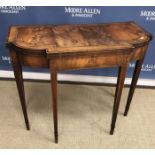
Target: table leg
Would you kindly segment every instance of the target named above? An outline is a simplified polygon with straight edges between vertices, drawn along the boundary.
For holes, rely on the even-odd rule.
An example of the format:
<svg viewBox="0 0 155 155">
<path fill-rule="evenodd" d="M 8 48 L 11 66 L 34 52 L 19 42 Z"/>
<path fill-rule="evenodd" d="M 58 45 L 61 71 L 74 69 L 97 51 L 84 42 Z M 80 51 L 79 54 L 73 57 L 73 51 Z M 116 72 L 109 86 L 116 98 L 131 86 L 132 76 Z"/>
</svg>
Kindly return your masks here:
<svg viewBox="0 0 155 155">
<path fill-rule="evenodd" d="M 141 69 L 143 62 L 143 60 L 144 58 L 141 59 L 136 61 L 136 64 L 133 76 L 132 81 L 129 92 L 127 102 L 125 109 L 124 116 L 127 116 L 131 102 L 135 89 L 137 82 Z"/>
<path fill-rule="evenodd" d="M 30 128 L 28 117 L 27 113 L 26 102 L 25 97 L 24 86 L 23 81 L 22 68 L 19 58 L 18 54 L 14 51 L 12 51 L 10 52 L 12 64 L 14 72 L 14 74 L 16 82 L 19 95 L 20 100 L 23 113 L 24 117 L 27 130 L 31 129 Z"/>
<path fill-rule="evenodd" d="M 127 65 L 123 66 L 120 66 L 119 69 L 117 83 L 116 91 L 115 92 L 115 96 L 113 110 L 112 116 L 111 127 L 110 134 L 112 135 L 114 131 L 116 120 L 117 119 L 117 115 L 119 107 L 121 96 L 124 84 L 124 82 L 126 74 L 127 69 Z"/>
<path fill-rule="evenodd" d="M 57 107 L 57 71 L 52 68 L 52 64 L 50 64 L 51 81 L 52 96 L 53 105 L 52 103 L 53 109 L 53 115 L 54 125 L 54 129 L 55 143 L 58 143 L 58 122 Z"/>
</svg>

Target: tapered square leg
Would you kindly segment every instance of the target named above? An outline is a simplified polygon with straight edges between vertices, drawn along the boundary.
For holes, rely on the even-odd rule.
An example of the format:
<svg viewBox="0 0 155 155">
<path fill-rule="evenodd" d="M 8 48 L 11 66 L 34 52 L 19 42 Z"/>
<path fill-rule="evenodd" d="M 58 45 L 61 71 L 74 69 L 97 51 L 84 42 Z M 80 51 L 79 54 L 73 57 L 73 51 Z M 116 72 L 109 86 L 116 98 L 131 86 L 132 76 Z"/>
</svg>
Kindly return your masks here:
<svg viewBox="0 0 155 155">
<path fill-rule="evenodd" d="M 25 97 L 24 86 L 23 81 L 22 68 L 18 54 L 14 51 L 10 51 L 10 53 L 13 69 L 14 73 L 17 86 L 18 91 L 21 104 L 24 117 L 27 130 L 31 129 L 30 128 L 28 117 L 27 113 L 26 102 Z"/>
<path fill-rule="evenodd" d="M 52 63 L 50 63 L 50 67 L 51 79 L 51 84 L 52 94 L 52 98 L 53 104 L 52 102 L 53 112 L 54 127 L 55 144 L 56 143 L 58 143 L 58 121 L 57 106 L 57 72 L 53 67 Z"/>
<path fill-rule="evenodd" d="M 131 101 L 132 100 L 136 85 L 139 77 L 143 62 L 143 58 L 141 59 L 136 61 L 136 63 L 134 73 L 132 79 L 132 81 L 129 92 L 127 102 L 124 113 L 124 116 L 127 116 L 128 112 L 130 107 Z"/>
<path fill-rule="evenodd" d="M 119 69 L 117 83 L 115 94 L 114 103 L 112 116 L 111 127 L 110 134 L 112 135 L 114 131 L 115 126 L 118 112 L 120 101 L 123 88 L 124 84 L 124 82 L 127 70 L 127 65 L 123 66 L 120 66 Z"/>
</svg>

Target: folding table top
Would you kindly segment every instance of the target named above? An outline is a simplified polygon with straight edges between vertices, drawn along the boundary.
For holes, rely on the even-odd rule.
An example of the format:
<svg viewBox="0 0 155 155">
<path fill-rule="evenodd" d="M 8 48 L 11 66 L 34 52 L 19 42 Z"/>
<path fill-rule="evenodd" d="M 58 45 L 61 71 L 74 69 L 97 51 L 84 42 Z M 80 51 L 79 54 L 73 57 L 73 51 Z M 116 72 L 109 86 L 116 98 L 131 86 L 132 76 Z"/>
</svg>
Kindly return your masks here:
<svg viewBox="0 0 155 155">
<path fill-rule="evenodd" d="M 34 50 L 37 52 L 37 50 L 45 50 L 49 54 L 55 53 L 56 54 L 79 52 L 83 52 L 100 51 L 102 52 L 110 50 L 123 49 L 134 48 L 139 45 L 148 42 L 152 37 L 150 34 L 140 27 L 134 22 L 116 22 L 118 23 L 98 24 L 94 24 L 72 25 L 40 25 L 28 26 L 30 25 L 22 26 L 11 26 L 8 36 L 7 44 L 13 44 L 20 48 Z"/>
</svg>

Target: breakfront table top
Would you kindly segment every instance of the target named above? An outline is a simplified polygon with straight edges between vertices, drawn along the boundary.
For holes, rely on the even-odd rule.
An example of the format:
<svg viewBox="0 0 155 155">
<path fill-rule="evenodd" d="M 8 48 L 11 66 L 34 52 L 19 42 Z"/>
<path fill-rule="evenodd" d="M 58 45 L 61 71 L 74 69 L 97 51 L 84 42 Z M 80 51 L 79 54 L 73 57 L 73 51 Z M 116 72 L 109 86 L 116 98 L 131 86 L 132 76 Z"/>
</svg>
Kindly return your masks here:
<svg viewBox="0 0 155 155">
<path fill-rule="evenodd" d="M 105 51 L 119 49 L 133 48 L 141 44 L 145 43 L 149 41 L 151 37 L 151 35 L 133 22 L 117 22 L 119 23 L 102 24 L 68 25 L 53 25 L 21 26 L 12 26 L 10 29 L 7 42 L 9 44 L 13 44 L 18 47 L 25 49 L 36 50 L 46 50 L 47 54 L 63 54 L 68 53 L 83 52 L 100 51 L 104 52 Z"/>
</svg>

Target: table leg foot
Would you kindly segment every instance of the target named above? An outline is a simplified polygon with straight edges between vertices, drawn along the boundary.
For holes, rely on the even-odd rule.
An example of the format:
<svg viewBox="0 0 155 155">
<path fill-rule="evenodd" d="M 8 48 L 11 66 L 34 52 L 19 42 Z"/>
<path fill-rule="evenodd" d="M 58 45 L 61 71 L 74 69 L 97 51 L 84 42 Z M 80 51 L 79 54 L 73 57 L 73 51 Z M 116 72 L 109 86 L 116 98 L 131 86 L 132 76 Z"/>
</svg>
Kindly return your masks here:
<svg viewBox="0 0 155 155">
<path fill-rule="evenodd" d="M 57 145 L 58 141 L 58 136 L 59 135 L 55 134 L 55 142 Z"/>
<path fill-rule="evenodd" d="M 116 127 L 111 127 L 110 134 L 111 135 L 113 135 L 114 131 L 114 128 Z"/>
<path fill-rule="evenodd" d="M 29 122 L 26 126 L 27 130 L 30 130 L 30 127 Z"/>
</svg>

